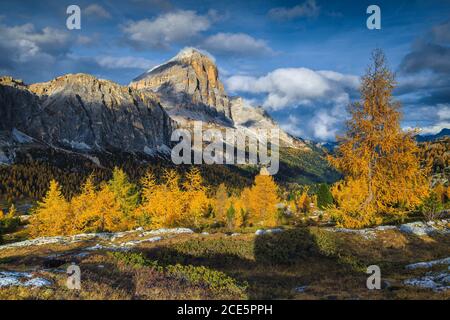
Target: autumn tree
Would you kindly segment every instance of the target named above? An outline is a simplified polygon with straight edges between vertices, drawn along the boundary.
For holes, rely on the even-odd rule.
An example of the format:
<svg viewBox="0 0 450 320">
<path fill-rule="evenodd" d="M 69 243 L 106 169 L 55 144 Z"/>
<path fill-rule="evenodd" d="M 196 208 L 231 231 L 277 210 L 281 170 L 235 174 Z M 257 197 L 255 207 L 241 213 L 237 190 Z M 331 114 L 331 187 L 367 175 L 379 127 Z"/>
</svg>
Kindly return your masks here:
<svg viewBox="0 0 450 320">
<path fill-rule="evenodd" d="M 183 183 L 184 191 L 183 196 L 184 202 L 186 206 L 185 210 L 184 219 L 185 223 L 191 225 L 198 226 L 204 215 L 207 209 L 209 202 L 209 200 L 206 193 L 207 189 L 204 185 L 202 176 L 198 168 L 192 167 L 186 174 L 185 178 L 185 182 Z"/>
<path fill-rule="evenodd" d="M 213 201 L 213 205 L 215 214 L 215 218 L 219 221 L 224 221 L 226 216 L 228 199 L 228 194 L 227 189 L 224 183 L 221 183 L 218 187 L 215 194 Z"/>
<path fill-rule="evenodd" d="M 33 236 L 53 236 L 67 234 L 71 234 L 72 222 L 71 224 L 72 218 L 70 214 L 70 208 L 69 204 L 62 194 L 60 186 L 57 181 L 51 180 L 49 188 L 42 202 L 38 202 L 37 207 L 30 219 L 30 234 Z"/>
<path fill-rule="evenodd" d="M 179 174 L 174 170 L 165 170 L 163 176 L 163 184 L 156 184 L 155 179 L 152 173 L 148 172 L 145 178 L 141 182 L 143 186 L 142 191 L 143 198 L 140 206 L 137 211 L 141 221 L 146 221 L 146 225 L 153 228 L 166 227 L 173 227 L 181 225 L 183 220 L 185 205 L 182 191 L 179 184 L 180 178 Z"/>
<path fill-rule="evenodd" d="M 340 143 L 335 157 L 330 157 L 331 163 L 345 175 L 345 179 L 332 189 L 338 206 L 332 212 L 340 225 L 357 228 L 381 222 L 380 217 L 389 214 L 404 216 L 407 211 L 417 206 L 428 193 L 429 186 L 425 170 L 421 169 L 417 155 L 419 150 L 413 138 L 412 132 L 403 132 L 400 126 L 400 106 L 392 97 L 392 92 L 396 84 L 393 73 L 387 67 L 384 54 L 379 50 L 375 50 L 372 57 L 372 64 L 362 78 L 361 87 L 361 100 L 349 106 L 348 110 L 351 117 L 347 124 L 347 131 L 343 137 L 337 137 Z"/>
<path fill-rule="evenodd" d="M 276 226 L 278 221 L 278 210 L 277 205 L 280 201 L 278 194 L 278 188 L 271 175 L 261 174 L 255 177 L 255 181 L 248 195 L 248 207 L 250 211 L 251 221 L 262 226 L 271 227 Z"/>
<path fill-rule="evenodd" d="M 96 210 L 95 205 L 96 200 L 97 196 L 95 188 L 93 181 L 93 176 L 89 176 L 85 182 L 81 189 L 81 193 L 73 197 L 70 202 L 70 209 L 74 217 L 74 227 L 77 232 L 85 232 L 104 231 L 103 229 L 99 229 L 96 223 L 97 218 L 94 212 Z"/>
</svg>

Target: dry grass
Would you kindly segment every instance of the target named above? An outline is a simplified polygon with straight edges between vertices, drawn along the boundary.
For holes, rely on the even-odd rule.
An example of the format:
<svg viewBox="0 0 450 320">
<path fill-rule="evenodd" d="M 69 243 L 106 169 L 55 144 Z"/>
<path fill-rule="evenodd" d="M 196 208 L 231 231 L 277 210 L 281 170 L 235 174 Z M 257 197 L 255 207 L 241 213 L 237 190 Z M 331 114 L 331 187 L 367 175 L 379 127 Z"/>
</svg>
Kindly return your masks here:
<svg viewBox="0 0 450 320">
<path fill-rule="evenodd" d="M 412 263 L 447 257 L 450 251 L 450 236 L 417 237 L 403 234 L 396 230 L 379 231 L 375 239 L 366 239 L 357 234 L 333 233 L 313 228 L 306 228 L 299 233 L 295 230 L 288 230 L 281 234 L 270 237 L 255 237 L 252 233 L 233 237 L 222 234 L 201 235 L 197 234 L 170 237 L 159 242 L 143 244 L 132 251 L 141 252 L 147 261 L 158 261 L 159 266 L 180 265 L 204 266 L 213 271 L 220 271 L 238 283 L 248 283 L 244 296 L 251 299 L 450 299 L 450 292 L 437 292 L 405 286 L 403 280 L 422 275 L 428 270 L 406 270 L 405 265 Z M 0 299 L 226 299 L 243 298 L 239 295 L 213 290 L 204 283 L 174 277 L 148 266 L 132 266 L 103 251 L 94 252 L 83 258 L 74 258 L 74 254 L 78 253 L 85 247 L 94 244 L 81 242 L 69 245 L 48 245 L 39 247 L 19 248 L 0 251 L 0 270 L 30 271 L 37 270 L 39 275 L 51 280 L 55 284 L 50 288 L 0 288 Z M 65 285 L 66 275 L 55 270 L 64 270 L 70 262 L 76 262 L 82 270 L 82 291 L 68 290 Z M 383 281 L 390 283 L 381 290 L 367 290 L 366 285 L 367 275 L 364 268 L 375 263 L 381 267 Z M 284 241 L 282 234 L 290 239 L 283 254 L 272 256 L 271 245 L 277 244 L 274 250 L 280 249 L 277 241 Z M 49 256 L 60 255 L 53 259 L 61 264 L 43 272 L 49 262 Z M 295 287 L 307 286 L 304 292 L 296 292 Z M 440 266 L 435 271 L 445 270 L 446 266 Z"/>
</svg>

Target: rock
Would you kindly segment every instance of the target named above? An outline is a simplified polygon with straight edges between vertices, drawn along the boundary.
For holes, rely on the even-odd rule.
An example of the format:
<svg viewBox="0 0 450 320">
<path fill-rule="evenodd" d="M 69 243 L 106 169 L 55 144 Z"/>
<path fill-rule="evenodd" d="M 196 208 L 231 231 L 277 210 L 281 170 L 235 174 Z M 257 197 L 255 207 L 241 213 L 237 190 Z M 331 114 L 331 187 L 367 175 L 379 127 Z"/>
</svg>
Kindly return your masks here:
<svg viewBox="0 0 450 320">
<path fill-rule="evenodd" d="M 413 286 L 426 289 L 430 289 L 437 292 L 449 290 L 450 288 L 450 274 L 445 272 L 443 273 L 434 273 L 423 277 L 417 278 L 413 278 L 405 280 L 404 283 L 406 285 Z"/>
<path fill-rule="evenodd" d="M 408 265 L 404 268 L 412 270 L 422 268 L 430 268 L 436 265 L 450 265 L 450 257 L 447 257 L 447 258 L 436 260 L 431 261 L 427 262 L 420 262 Z"/>
<path fill-rule="evenodd" d="M 144 148 L 155 149 L 164 145 L 170 145 L 170 136 L 172 132 L 172 122 L 154 94 L 139 92 L 128 87 L 122 86 L 107 80 L 98 79 L 90 75 L 82 74 L 69 74 L 44 83 L 39 83 L 27 86 L 22 83 L 4 78 L 0 78 L 0 100 L 2 104 L 0 111 L 0 130 L 10 131 L 13 136 L 20 138 L 20 143 L 29 142 L 35 139 L 42 141 L 50 145 L 69 148 L 84 152 L 97 151 L 103 151 L 144 152 Z"/>
<path fill-rule="evenodd" d="M 280 134 L 280 141 L 284 145 L 309 149 L 303 140 L 295 138 L 284 131 L 269 115 L 263 108 L 249 105 L 240 97 L 230 98 L 226 92 L 224 86 L 219 77 L 219 71 L 213 59 L 209 55 L 194 48 L 185 48 L 167 62 L 149 70 L 132 81 L 129 86 L 142 92 L 155 92 L 160 99 L 161 103 L 173 120 L 177 122 L 178 126 L 189 129 L 192 120 L 198 120 L 212 124 L 220 129 L 235 127 L 247 135 L 252 136 L 257 136 L 257 129 L 278 129 Z"/>
<path fill-rule="evenodd" d="M 157 237 L 147 238 L 149 239 L 137 240 L 129 241 L 121 244 L 122 247 L 131 247 L 147 242 L 156 242 L 162 240 L 162 237 L 158 236 Z"/>
<path fill-rule="evenodd" d="M 162 228 L 160 229 L 148 231 L 142 233 L 142 236 L 153 235 L 168 234 L 172 233 L 173 234 L 187 234 L 194 233 L 194 231 L 188 228 Z"/>
<path fill-rule="evenodd" d="M 231 119 L 230 101 L 219 78 L 219 72 L 212 58 L 196 49 L 192 48 L 185 48 L 174 57 L 167 62 L 148 71 L 135 79 L 131 82 L 130 87 L 136 89 L 149 89 L 160 94 L 163 105 L 170 110 L 182 112 L 186 108 L 206 113 L 222 115 L 224 119 Z"/>
<path fill-rule="evenodd" d="M 298 293 L 304 293 L 307 288 L 307 286 L 300 286 L 295 288 L 294 287 L 294 291 Z"/>
<path fill-rule="evenodd" d="M 262 235 L 266 234 L 266 231 L 261 229 L 258 229 L 255 233 L 255 235 Z"/>
<path fill-rule="evenodd" d="M 272 229 L 266 229 L 268 230 L 258 229 L 255 233 L 255 235 L 262 235 L 270 233 L 279 233 L 284 231 L 283 229 L 279 228 L 276 228 Z"/>
<path fill-rule="evenodd" d="M 447 220 L 442 220 L 440 221 L 436 221 L 422 222 L 422 221 L 403 224 L 399 227 L 399 230 L 405 233 L 412 234 L 418 236 L 430 235 L 434 233 L 441 233 L 446 234 L 450 233 L 450 231 L 447 225 Z"/>
</svg>

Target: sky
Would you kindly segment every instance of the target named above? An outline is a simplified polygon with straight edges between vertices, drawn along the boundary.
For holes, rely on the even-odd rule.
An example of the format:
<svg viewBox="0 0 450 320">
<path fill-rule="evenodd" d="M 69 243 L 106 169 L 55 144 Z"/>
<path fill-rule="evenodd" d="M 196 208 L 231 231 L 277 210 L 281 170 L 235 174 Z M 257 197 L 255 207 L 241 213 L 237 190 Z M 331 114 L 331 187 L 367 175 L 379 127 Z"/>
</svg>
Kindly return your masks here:
<svg viewBox="0 0 450 320">
<path fill-rule="evenodd" d="M 248 0 L 210 1 L 192 0 L 64 1 L 0 0 L 0 75 L 9 75 L 23 80 L 27 83 L 42 82 L 67 73 L 88 73 L 125 85 L 145 71 L 169 59 L 184 47 L 195 47 L 207 52 L 214 57 L 228 94 L 243 96 L 250 104 L 263 106 L 285 130 L 297 136 L 318 141 L 334 141 L 336 134 L 342 133 L 347 115 L 346 106 L 359 98 L 358 90 L 359 80 L 370 62 L 371 51 L 380 47 L 385 53 L 398 82 L 394 97 L 403 104 L 402 127 L 407 128 L 420 128 L 423 134 L 437 133 L 443 128 L 450 128 L 450 0 L 407 0 L 385 1 L 345 0 L 335 1 L 313 0 L 285 1 Z M 70 30 L 66 27 L 67 7 L 74 4 L 81 8 L 81 30 Z M 366 25 L 368 5 L 379 5 L 381 12 L 381 30 L 369 30 Z"/>
</svg>

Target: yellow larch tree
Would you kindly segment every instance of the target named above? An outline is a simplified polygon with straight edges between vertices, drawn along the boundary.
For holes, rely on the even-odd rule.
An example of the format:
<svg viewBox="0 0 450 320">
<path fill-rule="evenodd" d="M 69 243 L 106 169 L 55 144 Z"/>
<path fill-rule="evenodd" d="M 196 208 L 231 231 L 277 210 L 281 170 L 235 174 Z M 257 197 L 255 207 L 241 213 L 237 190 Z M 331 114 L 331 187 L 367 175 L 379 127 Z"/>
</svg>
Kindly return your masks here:
<svg viewBox="0 0 450 320">
<path fill-rule="evenodd" d="M 221 183 L 218 187 L 214 196 L 213 202 L 213 206 L 216 220 L 224 222 L 226 220 L 226 216 L 227 206 L 229 201 L 227 200 L 229 199 L 227 189 L 224 183 Z"/>
<path fill-rule="evenodd" d="M 72 232 L 72 217 L 70 213 L 70 206 L 68 202 L 62 194 L 61 189 L 57 181 L 51 180 L 49 188 L 42 202 L 39 202 L 30 219 L 30 234 L 35 237 L 38 236 L 52 236 L 68 234 Z"/>
<path fill-rule="evenodd" d="M 335 157 L 329 157 L 330 162 L 345 175 L 344 181 L 334 188 L 334 195 L 337 199 L 337 208 L 332 209 L 331 213 L 339 224 L 349 227 L 358 228 L 378 223 L 382 215 L 395 215 L 404 216 L 408 210 L 412 209 L 421 203 L 422 199 L 428 195 L 429 187 L 426 170 L 421 168 L 417 154 L 419 150 L 411 132 L 403 132 L 400 125 L 401 112 L 399 103 L 393 101 L 392 92 L 395 86 L 394 74 L 387 67 L 384 55 L 380 49 L 373 52 L 373 62 L 362 79 L 361 86 L 361 101 L 350 105 L 348 109 L 351 117 L 347 124 L 347 131 L 343 137 L 338 137 L 339 146 Z"/>
<path fill-rule="evenodd" d="M 70 202 L 70 208 L 74 218 L 73 225 L 74 223 L 74 232 L 87 232 L 104 231 L 102 230 L 98 230 L 95 222 L 97 218 L 94 212 L 95 210 L 95 203 L 97 195 L 93 181 L 93 177 L 89 176 L 85 182 L 81 189 L 81 193 L 73 197 Z"/>
<path fill-rule="evenodd" d="M 179 185 L 180 175 L 174 170 L 164 170 L 163 181 L 162 185 L 157 185 L 151 176 L 147 175 L 148 180 L 143 185 L 143 200 L 139 209 L 141 218 L 143 215 L 149 222 L 149 227 L 155 228 L 164 227 L 175 227 L 181 225 L 185 207 L 182 190 L 181 190 Z"/>
<path fill-rule="evenodd" d="M 210 203 L 206 193 L 207 189 L 204 185 L 202 176 L 199 169 L 193 166 L 186 174 L 185 178 L 185 182 L 183 183 L 184 191 L 183 196 L 184 202 L 186 206 L 183 221 L 189 225 L 198 226 L 201 222 Z"/>
<path fill-rule="evenodd" d="M 267 227 L 272 227 L 277 225 L 278 221 L 278 212 L 277 205 L 280 201 L 278 194 L 278 188 L 271 175 L 260 175 L 255 176 L 255 182 L 248 195 L 249 199 L 248 206 L 250 211 L 251 217 L 255 224 Z"/>
</svg>

